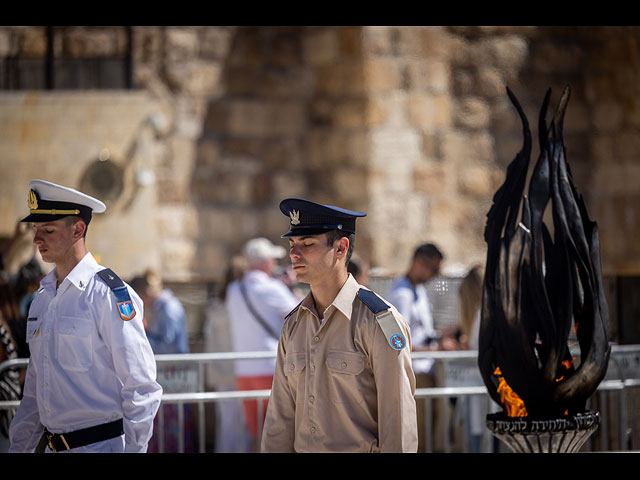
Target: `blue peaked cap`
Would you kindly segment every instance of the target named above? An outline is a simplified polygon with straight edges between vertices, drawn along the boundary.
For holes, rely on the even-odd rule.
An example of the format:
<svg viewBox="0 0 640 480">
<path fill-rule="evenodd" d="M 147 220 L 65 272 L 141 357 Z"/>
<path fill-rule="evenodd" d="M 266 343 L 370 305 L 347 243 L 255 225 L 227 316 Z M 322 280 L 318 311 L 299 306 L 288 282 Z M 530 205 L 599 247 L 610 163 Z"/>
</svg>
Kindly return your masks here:
<svg viewBox="0 0 640 480">
<path fill-rule="evenodd" d="M 289 198 L 284 200 L 280 204 L 280 209 L 283 214 L 289 217 L 290 221 L 289 231 L 282 236 L 282 238 L 294 236 L 313 235 L 321 234 L 333 230 L 338 230 L 351 234 L 356 232 L 356 218 L 366 216 L 366 213 L 349 210 L 339 207 L 320 204 L 307 200 L 295 198 Z"/>
</svg>

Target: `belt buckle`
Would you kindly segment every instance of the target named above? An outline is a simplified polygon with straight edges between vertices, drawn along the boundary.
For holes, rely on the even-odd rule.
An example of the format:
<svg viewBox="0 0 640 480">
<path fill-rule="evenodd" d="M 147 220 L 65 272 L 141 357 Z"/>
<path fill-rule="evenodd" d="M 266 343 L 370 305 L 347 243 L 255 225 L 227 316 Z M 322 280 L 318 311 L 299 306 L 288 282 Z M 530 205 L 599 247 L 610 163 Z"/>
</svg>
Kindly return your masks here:
<svg viewBox="0 0 640 480">
<path fill-rule="evenodd" d="M 53 434 L 47 432 L 46 437 L 47 435 L 48 444 L 49 448 L 54 452 L 58 452 L 57 451 L 52 441 L 53 438 Z"/>
<path fill-rule="evenodd" d="M 52 440 L 54 438 L 54 434 L 48 433 L 47 432 L 48 445 L 51 450 L 56 453 L 58 452 L 53 443 Z M 62 441 L 64 445 L 66 450 L 70 450 L 71 449 L 66 440 L 63 433 L 58 435 Z"/>
</svg>

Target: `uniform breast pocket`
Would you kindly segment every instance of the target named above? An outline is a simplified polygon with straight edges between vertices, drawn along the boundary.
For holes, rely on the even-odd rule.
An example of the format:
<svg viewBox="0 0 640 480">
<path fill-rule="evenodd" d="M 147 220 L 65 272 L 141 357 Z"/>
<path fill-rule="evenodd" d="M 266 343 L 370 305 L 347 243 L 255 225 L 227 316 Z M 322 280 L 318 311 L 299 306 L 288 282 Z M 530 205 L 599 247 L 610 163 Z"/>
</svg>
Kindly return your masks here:
<svg viewBox="0 0 640 480">
<path fill-rule="evenodd" d="M 284 363 L 284 373 L 287 377 L 298 374 L 305 368 L 306 364 L 306 358 L 305 353 L 291 353 L 286 355 Z"/>
<path fill-rule="evenodd" d="M 71 317 L 60 317 L 57 328 L 56 335 L 57 344 L 56 349 L 57 359 L 61 366 L 67 370 L 74 371 L 87 371 L 92 364 L 92 354 L 91 325 L 85 318 Z"/>
<path fill-rule="evenodd" d="M 42 323 L 42 319 L 36 318 L 28 318 L 26 329 L 26 339 L 27 343 L 32 344 L 33 341 L 39 337 L 41 325 Z"/>
<path fill-rule="evenodd" d="M 365 356 L 357 352 L 340 351 L 334 350 L 328 353 L 326 361 L 326 365 L 329 371 L 330 383 L 329 387 L 331 400 L 337 403 L 343 403 L 352 402 L 359 403 L 362 399 L 359 375 L 364 370 L 365 362 Z"/>
<path fill-rule="evenodd" d="M 32 357 L 39 357 L 40 352 L 43 347 L 42 336 L 41 332 L 43 324 L 43 319 L 35 317 L 30 317 L 27 322 L 26 329 L 26 341 L 28 344 L 29 350 Z"/>
<path fill-rule="evenodd" d="M 299 381 L 301 372 L 305 371 L 306 365 L 306 357 L 305 353 L 290 353 L 285 356 L 284 365 L 284 374 L 286 377 L 290 387 L 297 394 L 298 386 L 303 389 L 304 383 Z"/>
</svg>

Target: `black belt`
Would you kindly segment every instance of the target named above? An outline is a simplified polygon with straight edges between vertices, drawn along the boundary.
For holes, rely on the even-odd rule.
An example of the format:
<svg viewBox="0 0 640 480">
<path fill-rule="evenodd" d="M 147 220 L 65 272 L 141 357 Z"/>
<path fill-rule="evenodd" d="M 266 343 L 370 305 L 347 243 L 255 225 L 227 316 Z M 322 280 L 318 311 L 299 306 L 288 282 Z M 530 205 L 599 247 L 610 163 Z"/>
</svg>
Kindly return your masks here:
<svg viewBox="0 0 640 480">
<path fill-rule="evenodd" d="M 54 434 L 45 429 L 44 433 L 50 449 L 55 452 L 64 451 L 120 436 L 124 433 L 123 426 L 123 420 L 120 419 L 115 421 L 71 432 L 60 434 Z"/>
</svg>

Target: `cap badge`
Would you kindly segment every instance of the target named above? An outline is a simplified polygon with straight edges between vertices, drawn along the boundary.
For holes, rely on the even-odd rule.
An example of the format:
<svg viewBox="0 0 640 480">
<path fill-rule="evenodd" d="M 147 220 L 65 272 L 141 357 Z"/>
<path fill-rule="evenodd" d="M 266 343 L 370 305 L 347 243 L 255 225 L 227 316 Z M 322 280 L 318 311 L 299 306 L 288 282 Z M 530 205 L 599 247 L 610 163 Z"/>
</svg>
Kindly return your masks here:
<svg viewBox="0 0 640 480">
<path fill-rule="evenodd" d="M 28 207 L 30 210 L 37 209 L 38 207 L 38 200 L 36 192 L 32 189 L 29 191 L 28 198 Z"/>
<path fill-rule="evenodd" d="M 299 225 L 300 223 L 300 218 L 299 220 L 300 213 L 299 211 L 293 210 L 290 212 L 291 224 L 294 225 Z"/>
</svg>

